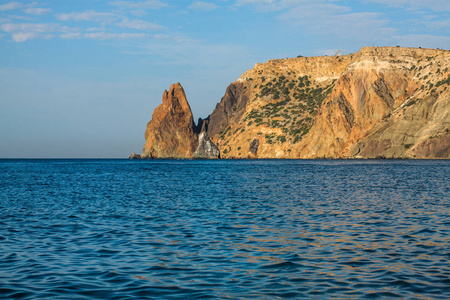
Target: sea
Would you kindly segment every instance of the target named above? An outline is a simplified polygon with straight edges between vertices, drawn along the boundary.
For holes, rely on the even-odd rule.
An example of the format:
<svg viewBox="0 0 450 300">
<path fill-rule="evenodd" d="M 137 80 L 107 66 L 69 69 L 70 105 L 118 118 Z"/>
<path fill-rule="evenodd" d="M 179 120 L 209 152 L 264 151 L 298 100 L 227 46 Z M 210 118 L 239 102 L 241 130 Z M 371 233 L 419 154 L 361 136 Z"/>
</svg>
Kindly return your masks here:
<svg viewBox="0 0 450 300">
<path fill-rule="evenodd" d="M 367 299 L 450 299 L 450 161 L 446 160 L 101 160 L 0 160 L 0 299 Z"/>
</svg>

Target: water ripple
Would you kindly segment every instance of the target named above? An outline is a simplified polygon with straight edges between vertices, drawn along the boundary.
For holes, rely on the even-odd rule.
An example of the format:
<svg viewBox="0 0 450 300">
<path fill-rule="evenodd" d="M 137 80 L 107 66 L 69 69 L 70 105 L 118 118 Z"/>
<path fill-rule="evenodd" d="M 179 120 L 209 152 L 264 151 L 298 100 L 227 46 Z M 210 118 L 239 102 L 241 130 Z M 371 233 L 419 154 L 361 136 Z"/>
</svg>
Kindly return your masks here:
<svg viewBox="0 0 450 300">
<path fill-rule="evenodd" d="M 445 161 L 203 161 L 52 160 L 44 161 L 22 160 L 2 160 L 0 164 L 0 298 L 41 299 L 155 299 L 194 299 L 229 298 L 233 299 L 316 298 L 421 298 L 450 299 L 450 222 L 449 183 L 450 165 Z"/>
</svg>

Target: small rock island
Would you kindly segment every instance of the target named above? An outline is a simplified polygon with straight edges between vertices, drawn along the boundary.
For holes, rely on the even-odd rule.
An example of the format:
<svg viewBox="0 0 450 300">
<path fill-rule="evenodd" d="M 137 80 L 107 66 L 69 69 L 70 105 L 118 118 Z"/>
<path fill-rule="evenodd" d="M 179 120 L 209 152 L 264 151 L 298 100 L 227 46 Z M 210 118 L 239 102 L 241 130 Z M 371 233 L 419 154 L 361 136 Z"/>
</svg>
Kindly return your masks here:
<svg viewBox="0 0 450 300">
<path fill-rule="evenodd" d="M 191 109 L 186 97 L 184 90 L 180 83 L 176 83 L 171 86 L 169 90 L 164 91 L 162 100 L 162 104 L 157 107 L 153 113 L 151 121 L 147 124 L 147 128 L 145 134 L 145 145 L 142 153 L 141 158 L 199 158 L 212 159 L 221 157 L 218 149 L 210 140 L 207 134 L 206 129 L 207 124 L 200 119 L 198 125 L 194 123 Z"/>
</svg>

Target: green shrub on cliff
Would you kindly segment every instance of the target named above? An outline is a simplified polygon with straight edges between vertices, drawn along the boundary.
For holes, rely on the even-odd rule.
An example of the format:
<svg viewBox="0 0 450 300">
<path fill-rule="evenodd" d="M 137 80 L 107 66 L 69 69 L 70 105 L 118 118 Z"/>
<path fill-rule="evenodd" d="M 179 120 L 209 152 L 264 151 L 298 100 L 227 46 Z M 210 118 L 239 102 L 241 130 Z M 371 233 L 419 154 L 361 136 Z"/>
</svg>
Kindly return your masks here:
<svg viewBox="0 0 450 300">
<path fill-rule="evenodd" d="M 277 142 L 278 141 L 282 143 L 285 143 L 286 141 L 286 137 L 284 136 L 278 136 L 277 138 Z"/>
<path fill-rule="evenodd" d="M 449 74 L 447 79 L 442 80 L 437 82 L 436 85 L 436 87 L 438 87 L 445 84 L 446 85 L 450 85 L 450 74 Z"/>
</svg>

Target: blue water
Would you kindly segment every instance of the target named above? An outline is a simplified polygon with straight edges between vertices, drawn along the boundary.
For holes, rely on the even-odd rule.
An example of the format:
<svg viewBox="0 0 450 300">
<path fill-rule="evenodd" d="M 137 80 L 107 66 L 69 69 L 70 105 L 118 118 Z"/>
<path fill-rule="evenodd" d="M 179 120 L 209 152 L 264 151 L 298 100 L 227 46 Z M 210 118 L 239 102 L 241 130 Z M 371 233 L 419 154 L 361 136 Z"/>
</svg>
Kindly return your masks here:
<svg viewBox="0 0 450 300">
<path fill-rule="evenodd" d="M 332 298 L 415 298 L 450 299 L 450 161 L 405 161 L 257 160 L 253 161 L 109 160 L 0 160 L 0 298 L 43 299 L 180 299 L 217 298 L 221 299 Z"/>
</svg>

